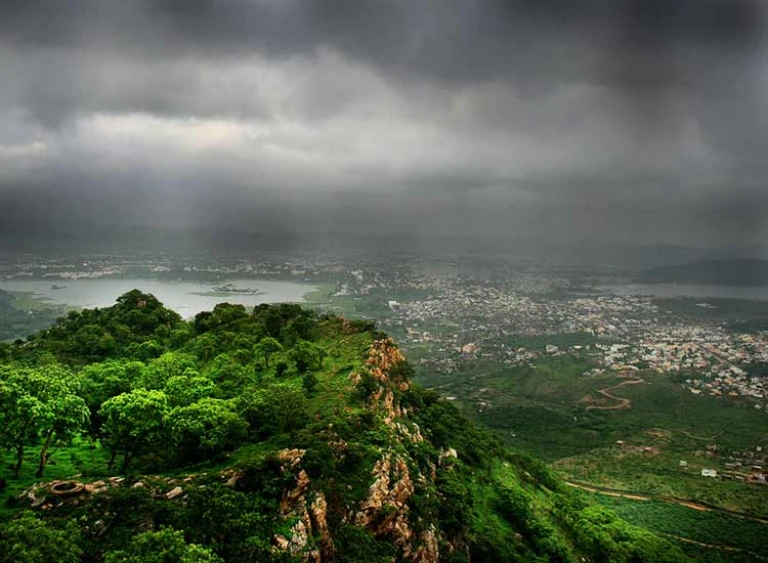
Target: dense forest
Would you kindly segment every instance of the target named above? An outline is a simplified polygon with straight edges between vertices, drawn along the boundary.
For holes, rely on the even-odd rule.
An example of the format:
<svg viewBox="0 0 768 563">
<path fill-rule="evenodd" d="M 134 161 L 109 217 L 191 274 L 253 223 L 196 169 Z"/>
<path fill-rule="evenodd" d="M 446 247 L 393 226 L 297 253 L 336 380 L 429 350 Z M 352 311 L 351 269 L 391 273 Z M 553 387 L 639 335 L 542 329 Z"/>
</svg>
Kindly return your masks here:
<svg viewBox="0 0 768 563">
<path fill-rule="evenodd" d="M 135 290 L 120 297 L 114 307 L 73 312 L 23 341 L 0 345 L 0 438 L 3 505 L 0 509 L 0 562 L 120 562 L 321 561 L 360 562 L 392 561 L 667 562 L 687 560 L 669 541 L 628 523 L 562 483 L 543 463 L 504 448 L 492 435 L 469 421 L 448 401 L 411 383 L 412 370 L 393 342 L 369 323 L 315 313 L 292 304 L 262 305 L 251 311 L 225 303 L 186 322 L 151 296 Z"/>
</svg>

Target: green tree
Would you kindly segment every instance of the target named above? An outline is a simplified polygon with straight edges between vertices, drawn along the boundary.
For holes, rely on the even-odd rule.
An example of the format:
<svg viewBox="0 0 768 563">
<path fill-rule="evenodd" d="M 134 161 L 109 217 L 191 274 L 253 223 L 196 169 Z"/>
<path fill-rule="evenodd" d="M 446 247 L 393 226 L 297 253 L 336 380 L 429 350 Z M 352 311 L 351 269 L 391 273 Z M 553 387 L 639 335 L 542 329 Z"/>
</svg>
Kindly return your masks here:
<svg viewBox="0 0 768 563">
<path fill-rule="evenodd" d="M 183 375 L 197 375 L 197 367 L 194 359 L 191 355 L 179 352 L 167 352 L 149 363 L 136 385 L 138 387 L 143 387 L 147 389 L 162 389 L 171 377 Z"/>
<path fill-rule="evenodd" d="M 214 382 L 206 376 L 198 375 L 181 375 L 171 377 L 166 383 L 164 389 L 171 407 L 186 406 L 196 402 L 204 398 L 213 396 L 216 391 L 216 386 Z"/>
<path fill-rule="evenodd" d="M 55 528 L 47 524 L 42 520 L 29 513 L 25 513 L 19 518 L 7 521 L 0 526 L 0 563 L 79 563 L 82 552 L 78 545 L 80 537 L 80 530 L 72 520 L 65 520 L 60 528 Z"/>
<path fill-rule="evenodd" d="M 158 531 L 145 532 L 134 537 L 125 550 L 116 551 L 107 553 L 104 559 L 105 563 L 218 563 L 223 561 L 209 549 L 199 545 L 186 543 L 183 532 L 168 528 L 163 528 Z"/>
<path fill-rule="evenodd" d="M 42 476 L 49 457 L 50 448 L 59 443 L 66 443 L 79 431 L 85 428 L 89 419 L 89 411 L 84 401 L 75 394 L 74 378 L 69 370 L 57 365 L 49 365 L 34 369 L 15 369 L 5 370 L 0 381 L 0 440 L 4 446 L 16 449 L 15 476 L 20 476 L 24 458 L 25 445 L 43 438 L 37 475 Z"/>
<path fill-rule="evenodd" d="M 0 342 L 0 362 L 7 362 L 11 360 L 12 354 L 13 349 L 11 345 L 5 342 Z"/>
<path fill-rule="evenodd" d="M 269 336 L 275 338 L 279 338 L 284 322 L 278 309 L 274 306 L 265 304 L 255 307 L 254 311 L 254 315 L 261 319 L 264 327 L 264 332 Z"/>
<path fill-rule="evenodd" d="M 194 337 L 194 330 L 192 325 L 184 323 L 179 325 L 176 329 L 171 330 L 169 337 L 172 348 L 179 348 Z"/>
<path fill-rule="evenodd" d="M 172 439 L 181 459 L 195 461 L 202 459 L 210 459 L 222 451 L 236 447 L 243 441 L 247 433 L 247 424 L 234 409 L 230 401 L 218 399 L 205 398 L 191 405 L 174 408 L 167 417 L 167 424 L 170 429 Z"/>
<path fill-rule="evenodd" d="M 222 346 L 218 334 L 210 332 L 207 332 L 200 335 L 193 341 L 192 346 L 194 352 L 201 361 L 206 362 L 217 356 Z"/>
<path fill-rule="evenodd" d="M 59 392 L 53 396 L 48 404 L 49 412 L 45 422 L 41 427 L 41 435 L 43 442 L 39 455 L 39 461 L 36 476 L 42 477 L 51 455 L 51 448 L 61 444 L 70 443 L 75 436 L 87 427 L 90 416 L 90 412 L 82 399 L 69 390 L 66 385 L 62 385 Z"/>
<path fill-rule="evenodd" d="M 77 376 L 77 392 L 85 401 L 91 413 L 91 431 L 95 434 L 100 427 L 101 423 L 98 412 L 102 404 L 107 400 L 122 393 L 129 392 L 141 375 L 145 367 L 144 363 L 137 361 L 109 360 L 105 362 L 90 364 L 84 367 Z"/>
<path fill-rule="evenodd" d="M 102 428 L 104 444 L 112 450 L 108 466 L 111 470 L 117 455 L 121 453 L 123 457 L 122 470 L 127 471 L 133 459 L 163 439 L 164 419 L 168 412 L 168 398 L 162 391 L 139 388 L 112 398 L 103 404 L 99 414 L 104 421 Z"/>
<path fill-rule="evenodd" d="M 271 435 L 294 431 L 302 427 L 308 421 L 308 407 L 306 397 L 302 389 L 286 384 L 274 384 L 266 387 L 249 390 L 241 395 L 238 400 L 238 410 L 249 425 L 251 433 L 256 437 L 263 438 Z"/>
<path fill-rule="evenodd" d="M 303 374 L 310 370 L 316 370 L 320 368 L 325 354 L 325 350 L 319 346 L 304 340 L 300 340 L 290 351 L 290 357 L 295 362 L 298 373 Z"/>
<path fill-rule="evenodd" d="M 61 361 L 75 366 L 112 357 L 132 356 L 143 360 L 158 356 L 165 350 L 172 331 L 183 322 L 177 314 L 165 308 L 152 296 L 135 290 L 120 297 L 114 306 L 103 309 L 94 309 L 71 313 L 58 319 L 54 325 L 39 334 L 19 351 L 19 356 L 32 359 L 38 350 L 49 351 Z"/>
<path fill-rule="evenodd" d="M 254 352 L 263 357 L 266 369 L 269 369 L 269 360 L 272 355 L 282 350 L 283 348 L 279 341 L 272 337 L 268 336 L 260 341 L 256 346 Z"/>
<path fill-rule="evenodd" d="M 306 373 L 302 379 L 302 384 L 306 392 L 309 394 L 313 393 L 319 381 L 317 377 L 312 373 Z"/>
<path fill-rule="evenodd" d="M 16 478 L 20 476 L 25 450 L 25 444 L 36 438 L 40 421 L 44 416 L 43 412 L 44 408 L 42 403 L 35 397 L 28 394 L 18 382 L 16 376 L 12 375 L 4 380 L 0 380 L 0 442 L 4 448 L 15 449 L 16 453 L 16 462 L 14 466 L 14 471 Z"/>
<path fill-rule="evenodd" d="M 153 339 L 149 339 L 139 343 L 135 342 L 128 346 L 127 351 L 129 355 L 142 361 L 148 361 L 154 358 L 159 358 L 162 354 L 164 349 L 161 343 Z"/>
<path fill-rule="evenodd" d="M 272 464 L 262 461 L 250 463 L 246 474 L 256 473 L 255 483 L 251 483 L 247 475 L 242 478 L 243 486 L 237 486 L 246 492 L 215 482 L 203 488 L 190 488 L 177 525 L 185 531 L 192 542 L 212 546 L 228 561 L 282 561 L 286 563 L 291 560 L 287 557 L 281 557 L 273 552 L 271 541 L 274 535 L 275 526 L 283 522 L 279 515 L 279 502 L 286 487 L 292 486 L 292 473 L 280 471 L 280 462 Z"/>
<path fill-rule="evenodd" d="M 226 353 L 222 353 L 217 356 L 206 365 L 205 369 L 206 375 L 216 383 L 219 396 L 230 397 L 235 396 L 240 394 L 244 386 L 251 382 L 253 378 L 252 370 L 241 365 L 234 357 Z"/>
</svg>

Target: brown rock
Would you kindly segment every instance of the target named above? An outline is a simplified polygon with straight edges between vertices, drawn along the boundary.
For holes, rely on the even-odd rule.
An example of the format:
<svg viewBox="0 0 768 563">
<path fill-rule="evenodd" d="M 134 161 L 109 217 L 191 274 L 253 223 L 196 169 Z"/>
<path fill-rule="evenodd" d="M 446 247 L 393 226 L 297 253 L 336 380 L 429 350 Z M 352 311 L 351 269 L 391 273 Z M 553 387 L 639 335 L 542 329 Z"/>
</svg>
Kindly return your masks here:
<svg viewBox="0 0 768 563">
<path fill-rule="evenodd" d="M 244 476 L 244 473 L 241 471 L 234 471 L 231 475 L 227 480 L 225 484 L 225 485 L 229 487 L 233 487 L 237 484 L 238 480 Z"/>
<path fill-rule="evenodd" d="M 172 490 L 165 494 L 165 498 L 169 500 L 174 498 L 182 494 L 184 489 L 180 486 L 175 486 Z"/>
<path fill-rule="evenodd" d="M 330 555 L 333 551 L 333 542 L 330 536 L 327 523 L 327 502 L 324 495 L 321 491 L 316 497 L 310 508 L 311 523 L 313 531 L 319 535 L 321 546 L 324 552 Z"/>
<path fill-rule="evenodd" d="M 295 449 L 285 449 L 280 451 L 277 455 L 280 460 L 285 462 L 289 464 L 289 467 L 295 467 L 300 463 L 302 458 L 306 451 L 307 450 Z"/>
<path fill-rule="evenodd" d="M 438 543 L 434 528 L 434 526 L 420 535 L 420 545 L 419 547 L 411 559 L 415 563 L 436 563 L 439 559 L 439 554 Z"/>
<path fill-rule="evenodd" d="M 289 541 L 284 536 L 280 535 L 276 535 L 273 539 L 274 544 L 279 550 L 283 551 L 287 551 L 289 547 Z"/>
</svg>

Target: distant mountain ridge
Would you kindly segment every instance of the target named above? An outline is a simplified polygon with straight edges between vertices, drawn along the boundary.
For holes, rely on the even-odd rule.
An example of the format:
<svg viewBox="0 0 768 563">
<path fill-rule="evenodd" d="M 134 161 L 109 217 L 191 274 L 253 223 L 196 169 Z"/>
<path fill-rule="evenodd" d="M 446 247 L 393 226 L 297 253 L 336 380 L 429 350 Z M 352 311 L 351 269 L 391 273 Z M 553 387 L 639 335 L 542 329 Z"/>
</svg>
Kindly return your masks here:
<svg viewBox="0 0 768 563">
<path fill-rule="evenodd" d="M 744 259 L 718 259 L 716 260 L 703 260 L 691 263 L 653 268 L 644 271 L 637 276 L 636 281 L 647 283 L 686 283 L 709 284 L 736 286 L 768 286 L 768 260 Z"/>
</svg>

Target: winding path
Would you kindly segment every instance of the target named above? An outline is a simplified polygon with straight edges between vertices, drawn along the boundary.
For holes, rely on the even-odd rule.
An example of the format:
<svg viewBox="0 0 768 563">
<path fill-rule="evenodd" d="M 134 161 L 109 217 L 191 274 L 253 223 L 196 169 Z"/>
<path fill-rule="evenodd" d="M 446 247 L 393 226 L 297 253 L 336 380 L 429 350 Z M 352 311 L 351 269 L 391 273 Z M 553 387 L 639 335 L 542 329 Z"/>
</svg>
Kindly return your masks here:
<svg viewBox="0 0 768 563">
<path fill-rule="evenodd" d="M 616 396 L 610 393 L 609 391 L 628 385 L 633 385 L 642 383 L 646 383 L 644 379 L 638 379 L 636 380 L 630 380 L 624 381 L 612 386 L 598 390 L 599 393 L 608 398 L 619 402 L 618 403 L 610 406 L 590 405 L 586 407 L 586 410 L 621 410 L 631 408 L 631 400 L 626 398 Z"/>
</svg>

